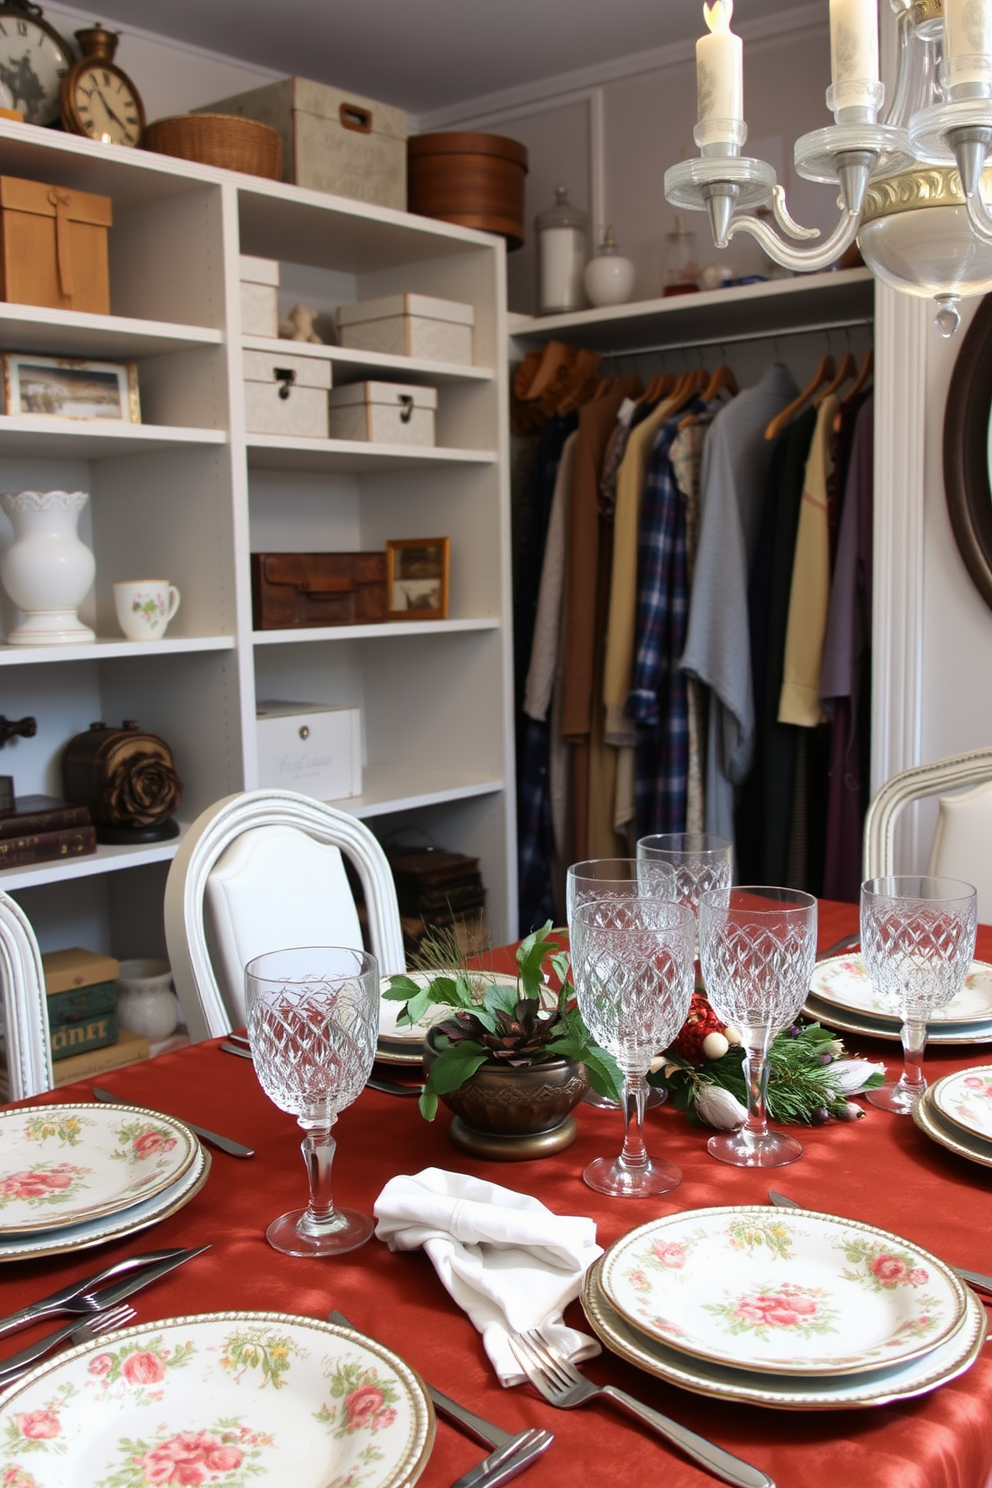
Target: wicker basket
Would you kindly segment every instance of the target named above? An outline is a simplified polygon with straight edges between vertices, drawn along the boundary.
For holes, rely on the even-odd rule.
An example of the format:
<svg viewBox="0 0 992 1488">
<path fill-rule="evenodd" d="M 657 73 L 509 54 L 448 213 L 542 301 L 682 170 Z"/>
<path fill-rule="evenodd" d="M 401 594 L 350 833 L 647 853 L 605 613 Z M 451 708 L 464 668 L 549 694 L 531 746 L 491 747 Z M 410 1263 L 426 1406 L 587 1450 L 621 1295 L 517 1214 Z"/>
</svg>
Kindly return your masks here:
<svg viewBox="0 0 992 1488">
<path fill-rule="evenodd" d="M 159 119 L 146 127 L 143 140 L 144 147 L 152 151 L 201 163 L 274 179 L 282 179 L 282 141 L 276 130 L 254 120 L 226 114 L 196 113 Z"/>
</svg>

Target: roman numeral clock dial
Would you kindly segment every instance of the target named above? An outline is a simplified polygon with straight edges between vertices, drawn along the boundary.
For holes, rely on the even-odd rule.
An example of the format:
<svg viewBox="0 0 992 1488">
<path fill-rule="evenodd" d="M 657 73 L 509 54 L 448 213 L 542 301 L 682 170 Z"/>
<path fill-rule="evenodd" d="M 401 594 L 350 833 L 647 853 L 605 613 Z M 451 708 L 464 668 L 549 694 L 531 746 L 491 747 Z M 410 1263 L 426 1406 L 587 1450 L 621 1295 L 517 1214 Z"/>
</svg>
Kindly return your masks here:
<svg viewBox="0 0 992 1488">
<path fill-rule="evenodd" d="M 60 86 L 73 61 L 72 47 L 42 18 L 41 8 L 31 0 L 3 0 L 0 4 L 0 105 L 20 111 L 26 122 L 38 125 L 50 125 L 58 122 L 60 115 Z"/>
<path fill-rule="evenodd" d="M 119 36 L 99 25 L 75 32 L 84 56 L 68 70 L 62 81 L 61 90 L 63 127 L 68 131 L 88 137 L 100 143 L 137 146 L 140 142 L 145 122 L 143 105 L 134 83 L 113 61 Z"/>
</svg>

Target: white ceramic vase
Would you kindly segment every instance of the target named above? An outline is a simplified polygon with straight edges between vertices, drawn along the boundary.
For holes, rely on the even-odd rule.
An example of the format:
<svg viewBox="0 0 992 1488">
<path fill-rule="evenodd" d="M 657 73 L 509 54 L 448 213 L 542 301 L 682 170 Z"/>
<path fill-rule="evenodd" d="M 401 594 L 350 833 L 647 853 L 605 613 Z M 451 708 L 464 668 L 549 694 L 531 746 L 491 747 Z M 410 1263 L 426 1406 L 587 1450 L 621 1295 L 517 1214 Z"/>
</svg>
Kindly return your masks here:
<svg viewBox="0 0 992 1488">
<path fill-rule="evenodd" d="M 176 1031 L 181 1009 L 172 988 L 171 973 L 168 960 L 140 958 L 120 962 L 118 984 L 118 1021 L 121 1027 L 145 1036 L 154 1044 L 169 1037 Z"/>
<path fill-rule="evenodd" d="M 14 527 L 15 541 L 0 560 L 0 583 L 24 615 L 23 622 L 6 636 L 11 645 L 50 645 L 94 641 L 95 633 L 78 619 L 77 608 L 92 587 L 95 573 L 95 556 L 77 535 L 77 519 L 89 496 L 84 492 L 26 491 L 0 494 L 0 504 Z"/>
</svg>

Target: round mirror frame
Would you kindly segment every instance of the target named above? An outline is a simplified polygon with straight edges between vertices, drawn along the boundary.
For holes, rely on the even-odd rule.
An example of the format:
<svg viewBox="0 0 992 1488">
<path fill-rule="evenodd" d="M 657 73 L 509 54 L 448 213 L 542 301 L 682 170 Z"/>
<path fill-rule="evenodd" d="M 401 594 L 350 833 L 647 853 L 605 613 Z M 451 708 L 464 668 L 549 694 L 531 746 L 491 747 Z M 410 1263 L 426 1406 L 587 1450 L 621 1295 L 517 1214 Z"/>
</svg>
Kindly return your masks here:
<svg viewBox="0 0 992 1488">
<path fill-rule="evenodd" d="M 989 464 L 992 405 L 992 294 L 983 299 L 966 334 L 951 377 L 945 413 L 943 444 L 943 467 L 946 502 L 955 539 L 968 572 L 986 603 L 992 608 L 992 493 Z"/>
</svg>

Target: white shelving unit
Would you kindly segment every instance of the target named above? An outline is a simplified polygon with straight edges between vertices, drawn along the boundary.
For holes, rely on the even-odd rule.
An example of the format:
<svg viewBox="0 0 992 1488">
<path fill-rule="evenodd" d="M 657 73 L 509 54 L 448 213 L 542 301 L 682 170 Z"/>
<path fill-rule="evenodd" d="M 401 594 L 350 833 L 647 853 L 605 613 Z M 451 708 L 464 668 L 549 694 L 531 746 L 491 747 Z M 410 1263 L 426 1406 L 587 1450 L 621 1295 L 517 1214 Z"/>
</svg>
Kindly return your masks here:
<svg viewBox="0 0 992 1488">
<path fill-rule="evenodd" d="M 492 237 L 405 214 L 144 153 L 108 148 L 23 125 L 0 123 L 0 171 L 111 196 L 111 315 L 99 316 L 0 303 L 0 349 L 136 362 L 144 423 L 118 426 L 0 416 L 0 489 L 85 489 L 91 494 L 79 530 L 97 556 L 96 587 L 80 612 L 99 638 L 89 645 L 26 649 L 2 643 L 18 616 L 0 594 L 1 712 L 38 717 L 37 737 L 16 740 L 0 754 L 0 772 L 14 774 L 17 792 L 60 792 L 59 759 L 63 743 L 94 721 L 133 718 L 170 741 L 184 785 L 181 817 L 188 824 L 210 801 L 257 783 L 255 704 L 261 698 L 361 707 L 365 769 L 363 795 L 333 803 L 369 821 L 381 836 L 406 827 L 481 858 L 493 935 L 504 940 L 516 929 L 512 732 L 505 276 L 503 244 Z M 465 366 L 292 343 L 292 355 L 331 357 L 334 385 L 370 377 L 438 387 L 437 448 L 421 449 L 246 434 L 242 398 L 242 351 L 290 345 L 240 333 L 239 254 L 279 259 L 282 311 L 299 299 L 329 314 L 338 304 L 404 290 L 471 302 L 475 309 L 475 365 Z M 389 538 L 451 538 L 450 618 L 309 630 L 253 631 L 249 556 L 256 551 L 382 549 Z M 93 857 L 0 872 L 0 887 L 20 898 L 45 947 L 80 943 L 123 956 L 162 953 L 161 896 L 176 840 L 147 848 L 101 847 Z M 165 640 L 143 645 L 120 638 L 111 599 L 114 579 L 154 573 L 178 584 L 183 602 Z M 11 537 L 0 515 L 0 545 Z"/>
</svg>

